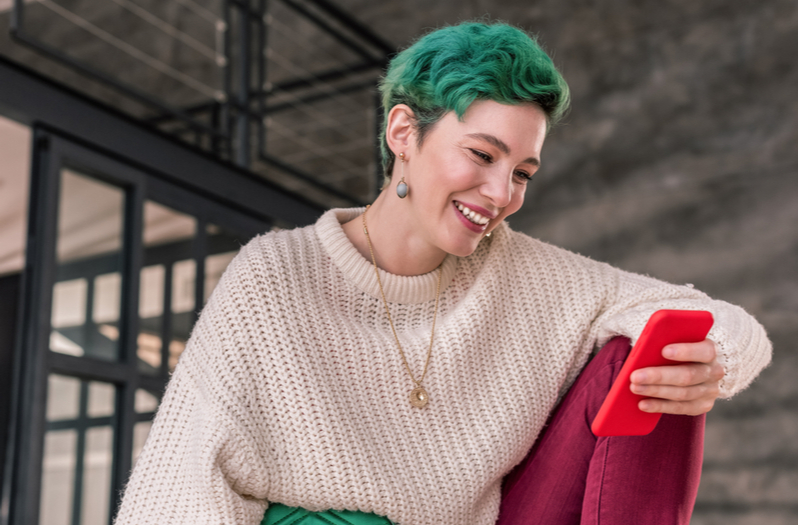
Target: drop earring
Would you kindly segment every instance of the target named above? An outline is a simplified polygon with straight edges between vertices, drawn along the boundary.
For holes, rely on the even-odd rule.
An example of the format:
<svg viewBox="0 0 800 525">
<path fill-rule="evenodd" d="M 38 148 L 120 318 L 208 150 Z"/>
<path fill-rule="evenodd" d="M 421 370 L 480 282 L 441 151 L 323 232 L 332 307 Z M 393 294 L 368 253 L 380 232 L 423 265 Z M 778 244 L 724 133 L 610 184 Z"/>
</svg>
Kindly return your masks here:
<svg viewBox="0 0 800 525">
<path fill-rule="evenodd" d="M 404 174 L 405 154 L 402 152 L 398 154 L 401 161 L 401 181 L 397 184 L 396 191 L 399 198 L 405 198 L 408 194 L 408 186 L 404 180 Z"/>
</svg>

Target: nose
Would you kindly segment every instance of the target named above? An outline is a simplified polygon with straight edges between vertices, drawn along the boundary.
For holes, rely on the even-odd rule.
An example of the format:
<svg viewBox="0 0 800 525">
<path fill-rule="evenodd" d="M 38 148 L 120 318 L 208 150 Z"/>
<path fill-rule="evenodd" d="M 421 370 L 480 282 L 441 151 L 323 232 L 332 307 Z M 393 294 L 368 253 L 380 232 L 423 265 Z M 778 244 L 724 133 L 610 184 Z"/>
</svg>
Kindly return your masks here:
<svg viewBox="0 0 800 525">
<path fill-rule="evenodd" d="M 514 173 L 509 173 L 509 170 L 503 169 L 495 169 L 488 173 L 480 188 L 481 195 L 491 201 L 493 205 L 499 208 L 505 208 L 512 200 L 514 190 L 512 177 Z"/>
</svg>

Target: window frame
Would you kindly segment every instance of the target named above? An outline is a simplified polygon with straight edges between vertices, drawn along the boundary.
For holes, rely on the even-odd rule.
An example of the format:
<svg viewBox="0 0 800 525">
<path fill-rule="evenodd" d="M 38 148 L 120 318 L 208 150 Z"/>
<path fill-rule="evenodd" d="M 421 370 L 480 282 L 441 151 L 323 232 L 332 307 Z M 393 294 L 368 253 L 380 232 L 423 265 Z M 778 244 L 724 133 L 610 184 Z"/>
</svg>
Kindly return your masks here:
<svg viewBox="0 0 800 525">
<path fill-rule="evenodd" d="M 17 342 L 15 346 L 9 439 L 3 487 L 10 525 L 39 523 L 44 438 L 48 427 L 46 417 L 48 376 L 53 373 L 88 381 L 100 381 L 115 385 L 114 436 L 108 523 L 113 523 L 123 489 L 131 470 L 134 426 L 144 416 L 135 412 L 135 394 L 140 389 L 162 394 L 170 377 L 162 352 L 162 366 L 156 376 L 139 372 L 136 353 L 139 328 L 139 278 L 144 259 L 144 249 L 142 243 L 144 203 L 149 200 L 194 217 L 196 221 L 196 233 L 191 242 L 191 253 L 196 265 L 194 321 L 204 302 L 205 259 L 208 254 L 208 223 L 239 233 L 245 239 L 269 230 L 271 223 L 261 217 L 257 218 L 225 202 L 218 202 L 159 173 L 70 138 L 43 126 L 34 126 L 30 201 L 26 261 L 23 278 Z M 58 238 L 58 213 L 61 173 L 66 168 L 119 188 L 124 192 L 122 246 L 119 253 L 121 280 L 118 361 L 107 361 L 52 352 L 49 345 L 53 288 L 57 278 L 56 249 Z M 73 500 L 80 501 L 81 487 L 76 485 Z M 82 469 L 82 458 L 78 458 L 76 470 Z M 78 514 L 73 510 L 73 523 Z"/>
</svg>

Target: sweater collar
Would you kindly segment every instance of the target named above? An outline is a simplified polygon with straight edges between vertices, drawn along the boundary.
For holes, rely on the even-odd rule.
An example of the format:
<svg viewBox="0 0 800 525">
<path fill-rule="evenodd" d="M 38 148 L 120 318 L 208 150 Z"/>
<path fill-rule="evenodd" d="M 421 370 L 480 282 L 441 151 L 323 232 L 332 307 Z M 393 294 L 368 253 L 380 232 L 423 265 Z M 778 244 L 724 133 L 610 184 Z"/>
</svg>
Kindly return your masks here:
<svg viewBox="0 0 800 525">
<path fill-rule="evenodd" d="M 340 225 L 357 217 L 364 212 L 365 208 L 350 208 L 348 209 L 332 209 L 323 214 L 316 223 L 315 228 L 316 234 L 327 253 L 346 278 L 364 292 L 376 298 L 381 299 L 380 289 L 372 262 L 364 258 L 350 241 Z M 378 268 L 385 295 L 386 301 L 394 303 L 415 304 L 434 300 L 436 296 L 438 269 L 425 274 L 413 276 L 402 276 L 390 273 Z M 455 275 L 458 257 L 448 253 L 443 263 L 442 270 L 442 292 L 446 289 Z"/>
</svg>

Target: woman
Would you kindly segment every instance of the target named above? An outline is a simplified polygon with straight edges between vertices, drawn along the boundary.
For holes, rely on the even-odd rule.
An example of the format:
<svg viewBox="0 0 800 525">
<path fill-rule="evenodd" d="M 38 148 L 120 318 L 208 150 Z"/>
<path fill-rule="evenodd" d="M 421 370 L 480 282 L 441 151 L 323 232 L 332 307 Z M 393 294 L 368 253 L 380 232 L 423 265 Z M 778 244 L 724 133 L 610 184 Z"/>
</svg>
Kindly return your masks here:
<svg viewBox="0 0 800 525">
<path fill-rule="evenodd" d="M 705 342 L 667 347 L 664 354 L 683 364 L 640 370 L 632 375 L 635 391 L 649 397 L 639 408 L 673 414 L 705 414 L 719 395 L 728 396 L 745 387 L 770 360 L 770 345 L 760 325 L 739 308 L 714 300 L 695 290 L 620 271 L 511 231 L 503 220 L 522 206 L 526 182 L 536 174 L 547 129 L 566 109 L 569 91 L 550 60 L 528 35 L 510 26 L 469 23 L 434 31 L 394 58 L 381 85 L 385 114 L 382 147 L 388 184 L 370 208 L 327 211 L 314 226 L 264 235 L 251 241 L 230 265 L 199 320 L 168 389 L 125 494 L 117 523 L 315 523 L 492 524 L 499 518 L 502 478 L 524 459 L 560 398 L 569 389 L 594 350 L 618 334 L 635 340 L 652 312 L 663 308 L 711 310 L 717 320 Z M 591 469 L 561 472 L 561 463 L 532 463 L 543 480 L 557 474 L 579 488 L 595 482 Z M 524 475 L 513 475 L 503 510 L 532 495 L 517 490 Z M 659 458 L 659 449 L 645 453 L 640 471 Z M 581 382 L 563 404 L 583 410 L 570 396 L 586 391 Z M 556 441 L 586 440 L 559 429 Z M 605 350 L 591 364 L 610 362 Z M 561 523 L 578 523 L 572 510 Z M 554 420 L 545 437 L 563 426 Z M 536 519 L 523 513 L 504 520 Z M 560 495 L 549 506 L 563 505 Z"/>
</svg>

